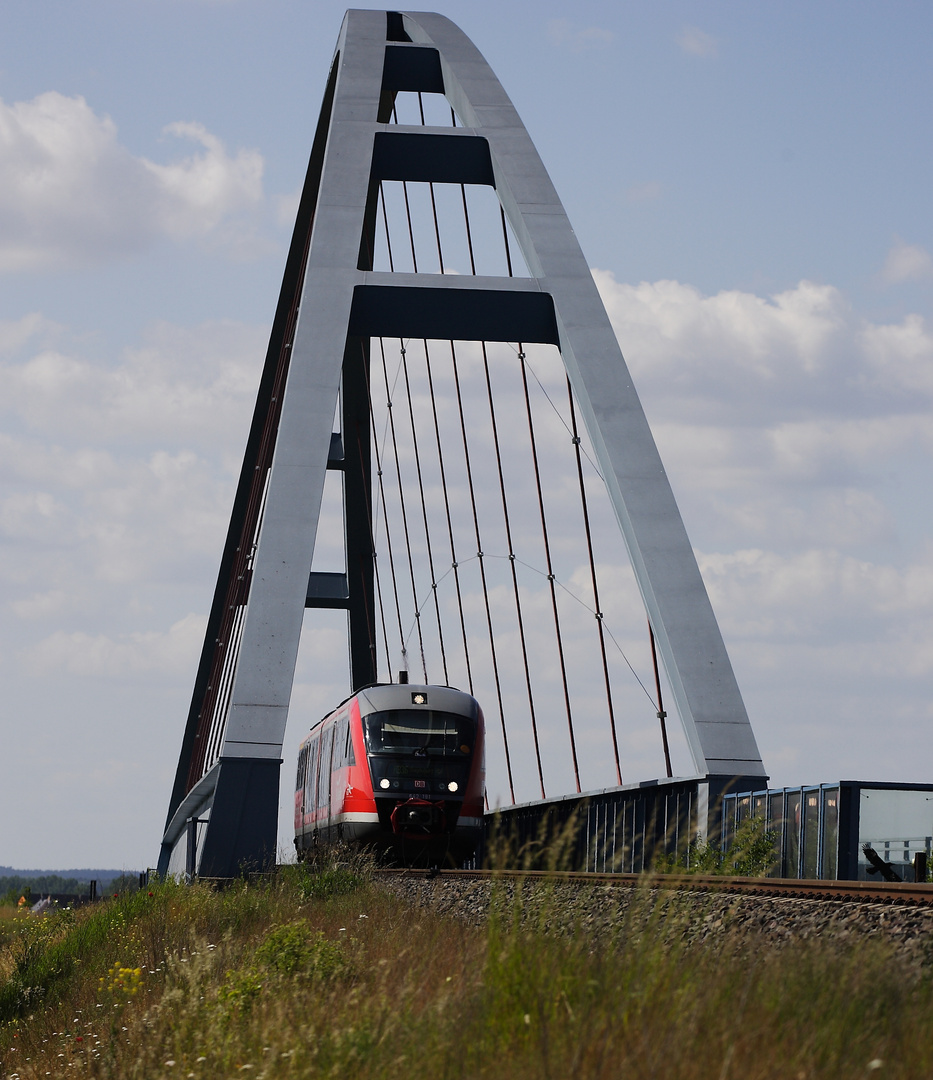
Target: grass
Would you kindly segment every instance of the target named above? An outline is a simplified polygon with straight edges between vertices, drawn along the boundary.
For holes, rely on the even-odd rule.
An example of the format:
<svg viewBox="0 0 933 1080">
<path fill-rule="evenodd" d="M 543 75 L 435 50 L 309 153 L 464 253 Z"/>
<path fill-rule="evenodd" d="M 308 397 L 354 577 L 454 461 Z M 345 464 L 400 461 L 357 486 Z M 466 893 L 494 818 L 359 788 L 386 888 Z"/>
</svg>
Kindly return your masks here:
<svg viewBox="0 0 933 1080">
<path fill-rule="evenodd" d="M 715 947 L 692 939 L 705 901 L 659 900 L 645 889 L 614 932 L 596 939 L 586 931 L 554 933 L 546 897 L 504 899 L 481 930 L 410 907 L 375 886 L 364 869 L 294 867 L 267 881 L 220 890 L 167 884 L 73 912 L 0 919 L 6 938 L 0 945 L 0 1076 L 13 1080 L 50 1077 L 324 1077 L 362 1074 L 385 1078 L 610 1078 L 795 1078 L 929 1075 L 933 986 L 924 972 L 905 971 L 891 948 L 872 939 L 833 949 L 813 941 L 774 952 L 742 936 L 719 935 Z"/>
</svg>

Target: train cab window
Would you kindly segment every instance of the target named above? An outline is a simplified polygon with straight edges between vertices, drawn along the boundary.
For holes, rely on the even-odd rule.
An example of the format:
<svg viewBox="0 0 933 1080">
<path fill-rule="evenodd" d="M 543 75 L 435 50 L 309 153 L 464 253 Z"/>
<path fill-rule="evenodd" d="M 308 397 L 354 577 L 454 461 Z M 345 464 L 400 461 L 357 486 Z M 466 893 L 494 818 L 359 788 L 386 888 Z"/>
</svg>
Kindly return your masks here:
<svg viewBox="0 0 933 1080">
<path fill-rule="evenodd" d="M 471 751 L 475 736 L 475 721 L 468 717 L 422 709 L 404 710 L 374 712 L 363 719 L 368 749 L 372 753 L 438 756 L 463 756 Z"/>
</svg>

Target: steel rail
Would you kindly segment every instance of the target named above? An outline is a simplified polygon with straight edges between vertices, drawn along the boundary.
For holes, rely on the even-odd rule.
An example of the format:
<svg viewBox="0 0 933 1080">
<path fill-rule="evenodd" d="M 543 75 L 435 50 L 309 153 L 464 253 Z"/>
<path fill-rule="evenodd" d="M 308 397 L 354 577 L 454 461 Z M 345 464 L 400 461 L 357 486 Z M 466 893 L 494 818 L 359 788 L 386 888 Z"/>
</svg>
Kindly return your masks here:
<svg viewBox="0 0 933 1080">
<path fill-rule="evenodd" d="M 436 871 L 417 869 L 379 868 L 375 872 L 377 878 L 388 875 L 457 880 L 523 880 L 596 886 L 614 885 L 620 887 L 727 893 L 790 900 L 815 900 L 894 904 L 933 904 L 933 884 L 896 883 L 857 881 L 731 877 L 715 875 L 636 874 L 529 870 L 448 870 Z"/>
</svg>

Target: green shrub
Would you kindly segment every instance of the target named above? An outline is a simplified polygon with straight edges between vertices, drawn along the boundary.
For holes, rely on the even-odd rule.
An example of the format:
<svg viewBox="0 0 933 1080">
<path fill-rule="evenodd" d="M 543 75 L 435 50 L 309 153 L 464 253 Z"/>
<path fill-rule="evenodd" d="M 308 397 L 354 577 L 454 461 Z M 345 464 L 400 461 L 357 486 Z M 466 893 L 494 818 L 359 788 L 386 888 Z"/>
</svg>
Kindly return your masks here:
<svg viewBox="0 0 933 1080">
<path fill-rule="evenodd" d="M 661 855 L 655 859 L 654 870 L 659 873 L 686 873 L 748 877 L 766 876 L 774 866 L 777 858 L 775 848 L 777 833 L 767 828 L 762 817 L 746 818 L 737 828 L 732 841 L 724 851 L 715 841 L 692 841 L 684 853 L 678 856 Z"/>
<path fill-rule="evenodd" d="M 297 922 L 271 929 L 255 952 L 255 961 L 259 966 L 286 976 L 301 974 L 325 979 L 346 972 L 350 967 L 345 948 L 342 943 L 326 939 L 321 931 L 315 931 L 305 922 Z"/>
</svg>

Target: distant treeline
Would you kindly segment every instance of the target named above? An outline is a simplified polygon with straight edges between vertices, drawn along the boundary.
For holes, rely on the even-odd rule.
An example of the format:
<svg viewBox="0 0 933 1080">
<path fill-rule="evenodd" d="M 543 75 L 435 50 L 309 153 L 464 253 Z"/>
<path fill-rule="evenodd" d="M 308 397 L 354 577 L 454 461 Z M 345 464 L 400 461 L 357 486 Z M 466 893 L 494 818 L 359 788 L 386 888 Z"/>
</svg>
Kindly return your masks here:
<svg viewBox="0 0 933 1080">
<path fill-rule="evenodd" d="M 8 876 L 0 877 L 0 898 L 8 899 L 11 894 L 16 894 L 15 899 L 23 895 L 37 896 L 51 893 L 80 895 L 88 892 L 88 882 L 56 875 L 32 876 Z"/>
<path fill-rule="evenodd" d="M 89 881 L 75 878 L 67 878 L 60 875 L 43 875 L 27 876 L 15 875 L 13 876 L 0 876 L 0 903 L 17 903 L 21 895 L 34 901 L 47 894 L 87 895 L 89 891 Z M 99 881 L 99 892 L 107 893 L 133 891 L 138 887 L 138 874 L 128 872 L 108 881 Z"/>
</svg>

